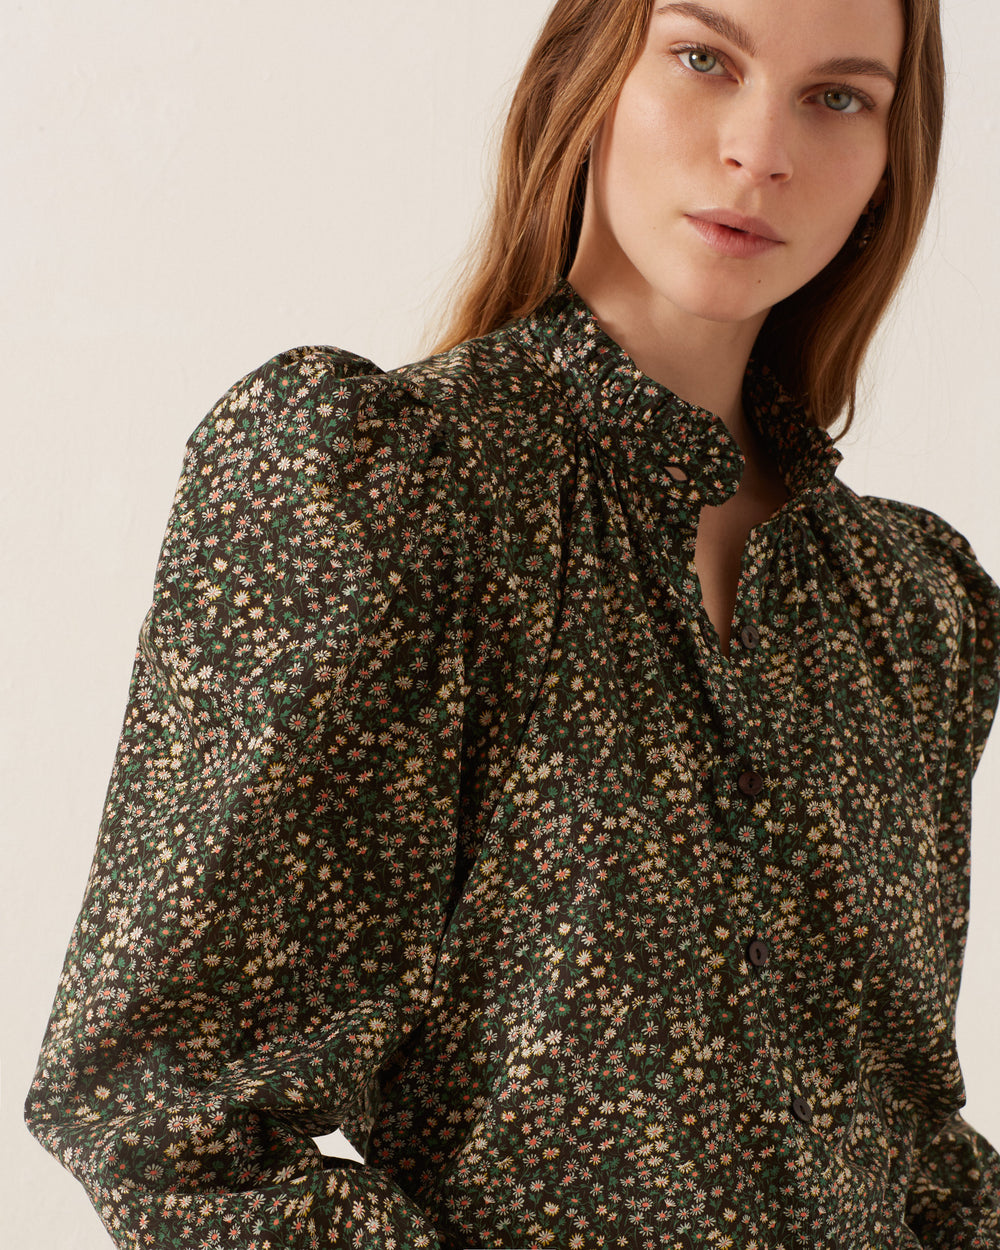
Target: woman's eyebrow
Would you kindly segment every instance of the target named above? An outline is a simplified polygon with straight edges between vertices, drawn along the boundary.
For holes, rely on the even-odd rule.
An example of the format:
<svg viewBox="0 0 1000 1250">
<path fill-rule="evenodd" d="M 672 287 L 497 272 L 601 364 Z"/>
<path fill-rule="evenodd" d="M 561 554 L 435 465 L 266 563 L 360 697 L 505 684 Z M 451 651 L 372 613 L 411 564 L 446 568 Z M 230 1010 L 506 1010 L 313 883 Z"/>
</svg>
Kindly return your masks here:
<svg viewBox="0 0 1000 1250">
<path fill-rule="evenodd" d="M 832 58 L 817 67 L 814 72 L 821 75 L 856 75 L 881 77 L 888 80 L 894 87 L 897 83 L 897 77 L 885 63 L 875 58 L 855 57 Z"/>
<path fill-rule="evenodd" d="M 758 49 L 756 42 L 748 30 L 730 17 L 699 3 L 683 2 L 663 4 L 657 7 L 656 14 L 672 13 L 692 18 L 720 35 L 749 56 L 756 56 Z M 885 63 L 875 58 L 859 57 L 838 57 L 829 60 L 816 67 L 813 72 L 818 75 L 858 75 L 882 77 L 895 86 L 898 78 Z"/>
<path fill-rule="evenodd" d="M 757 46 L 751 34 L 741 25 L 727 16 L 701 4 L 690 2 L 679 2 L 660 5 L 656 10 L 656 14 L 672 13 L 693 18 L 714 31 L 732 43 L 748 56 L 756 56 Z"/>
</svg>

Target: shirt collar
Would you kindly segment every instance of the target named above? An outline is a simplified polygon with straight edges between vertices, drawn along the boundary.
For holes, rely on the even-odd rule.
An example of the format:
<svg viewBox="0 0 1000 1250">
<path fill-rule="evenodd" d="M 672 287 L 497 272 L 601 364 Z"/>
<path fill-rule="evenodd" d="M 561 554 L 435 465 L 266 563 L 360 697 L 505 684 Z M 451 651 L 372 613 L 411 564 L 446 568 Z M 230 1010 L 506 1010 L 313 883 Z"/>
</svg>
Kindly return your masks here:
<svg viewBox="0 0 1000 1250">
<path fill-rule="evenodd" d="M 646 376 L 615 341 L 600 327 L 589 307 L 569 284 L 561 279 L 551 296 L 534 313 L 515 325 L 523 330 L 529 345 L 540 351 L 549 372 L 559 372 L 572 411 L 595 443 L 632 477 L 664 493 L 664 502 L 688 507 L 719 504 L 735 493 L 743 472 L 743 456 L 723 422 L 711 412 L 687 403 L 661 384 Z M 792 497 L 828 488 L 842 458 L 826 432 L 816 427 L 783 390 L 769 371 L 751 361 L 744 392 L 747 414 L 770 447 Z"/>
</svg>

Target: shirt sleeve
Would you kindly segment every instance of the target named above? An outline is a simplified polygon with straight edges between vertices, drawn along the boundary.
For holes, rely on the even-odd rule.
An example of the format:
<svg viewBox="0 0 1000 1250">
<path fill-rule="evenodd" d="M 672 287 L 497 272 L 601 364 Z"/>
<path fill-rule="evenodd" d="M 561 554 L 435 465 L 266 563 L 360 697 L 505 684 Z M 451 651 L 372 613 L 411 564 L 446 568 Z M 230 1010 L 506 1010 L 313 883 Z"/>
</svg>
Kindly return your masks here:
<svg viewBox="0 0 1000 1250">
<path fill-rule="evenodd" d="M 453 893 L 462 723 L 460 533 L 454 522 L 447 459 L 434 449 L 431 420 L 385 397 L 392 389 L 369 363 L 329 349 L 300 349 L 278 357 L 231 389 L 190 440 L 157 571 L 153 605 L 142 627 L 128 704 L 90 878 L 67 955 L 26 1112 L 31 1131 L 83 1184 L 117 1246 L 294 1250 L 315 1246 L 436 1247 L 439 1243 L 415 1196 L 376 1169 L 323 1159 L 311 1137 L 372 1119 L 380 1068 L 422 1022 Z"/>
<path fill-rule="evenodd" d="M 968 923 L 972 780 L 994 719 L 1000 681 L 1000 591 L 979 564 L 966 540 L 938 516 L 900 504 L 891 505 L 916 559 L 926 564 L 929 585 L 936 585 L 937 638 L 914 638 L 913 688 L 923 694 L 921 725 L 929 774 L 937 796 L 937 861 L 943 920 L 940 936 L 946 950 L 947 998 L 953 1030 Z M 923 1247 L 945 1250 L 993 1250 L 1000 1245 L 1000 1156 L 956 1111 L 944 1124 L 925 1124 L 918 1139 L 907 1202 L 907 1224 Z M 939 638 L 950 635 L 958 640 L 950 655 L 941 654 Z"/>
<path fill-rule="evenodd" d="M 1000 1158 L 988 1142 L 957 1114 L 926 1144 L 916 1161 L 909 1196 L 907 1214 L 908 1225 L 918 1237 L 920 1246 L 940 1250 L 995 1250 L 1000 1242 Z"/>
</svg>

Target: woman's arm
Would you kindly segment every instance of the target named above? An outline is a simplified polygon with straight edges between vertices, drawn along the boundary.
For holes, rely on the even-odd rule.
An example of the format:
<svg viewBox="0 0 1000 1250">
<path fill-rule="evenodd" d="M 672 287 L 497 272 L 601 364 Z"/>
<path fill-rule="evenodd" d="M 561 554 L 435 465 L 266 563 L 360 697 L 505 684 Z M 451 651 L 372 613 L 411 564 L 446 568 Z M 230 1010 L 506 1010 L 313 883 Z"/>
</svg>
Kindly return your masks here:
<svg viewBox="0 0 1000 1250">
<path fill-rule="evenodd" d="M 331 1131 L 372 1097 L 379 1067 L 422 1021 L 453 890 L 462 723 L 460 661 L 462 606 L 451 570 L 463 538 L 453 525 L 446 463 L 428 458 L 423 427 L 380 401 L 386 390 L 367 363 L 323 348 L 286 353 L 232 389 L 192 437 L 163 547 L 151 610 L 144 624 L 97 850 L 26 1110 L 31 1131 L 80 1179 L 119 1247 L 435 1247 L 436 1237 L 414 1200 L 382 1173 L 344 1162 L 327 1169 L 311 1137 Z"/>
<path fill-rule="evenodd" d="M 911 688 L 924 694 L 927 709 L 920 723 L 928 730 L 925 754 L 928 782 L 937 796 L 937 872 L 941 901 L 941 959 L 951 1010 L 948 1027 L 953 1032 L 968 923 L 972 780 L 993 722 L 1000 685 L 1000 591 L 982 568 L 965 539 L 940 518 L 907 505 L 881 502 L 909 540 L 927 553 L 936 576 L 944 580 L 944 599 L 954 600 L 961 622 L 959 647 L 951 663 L 941 667 L 934 645 L 923 646 L 917 638 L 912 653 Z M 926 1124 L 913 1161 L 907 1201 L 907 1225 L 928 1250 L 990 1250 L 1000 1244 L 1000 1155 L 956 1113 L 943 1124 Z M 942 740 L 941 728 L 948 750 L 939 754 L 931 744 Z M 948 708 L 947 726 L 934 722 Z"/>
</svg>

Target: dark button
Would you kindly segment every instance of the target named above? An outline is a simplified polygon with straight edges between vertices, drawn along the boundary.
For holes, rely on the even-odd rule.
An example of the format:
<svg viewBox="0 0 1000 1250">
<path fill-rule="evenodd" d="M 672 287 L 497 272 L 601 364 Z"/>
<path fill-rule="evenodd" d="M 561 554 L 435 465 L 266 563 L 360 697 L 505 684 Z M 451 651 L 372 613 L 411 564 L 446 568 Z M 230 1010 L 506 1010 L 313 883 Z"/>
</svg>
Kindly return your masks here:
<svg viewBox="0 0 1000 1250">
<path fill-rule="evenodd" d="M 748 797 L 755 798 L 762 792 L 764 785 L 764 780 L 760 775 L 750 769 L 742 773 L 738 780 L 738 787 L 742 794 Z"/>
<path fill-rule="evenodd" d="M 813 1117 L 813 1113 L 810 1103 L 803 1098 L 797 1096 L 792 1100 L 791 1109 L 794 1116 L 801 1124 L 808 1125 Z"/>
<path fill-rule="evenodd" d="M 753 625 L 747 624 L 741 629 L 740 636 L 742 642 L 745 647 L 750 650 L 757 648 L 760 642 L 760 636 L 759 632 Z"/>
<path fill-rule="evenodd" d="M 747 951 L 748 960 L 754 968 L 761 968 L 768 962 L 770 954 L 770 949 L 768 944 L 764 939 L 756 938 L 750 942 Z"/>
</svg>

